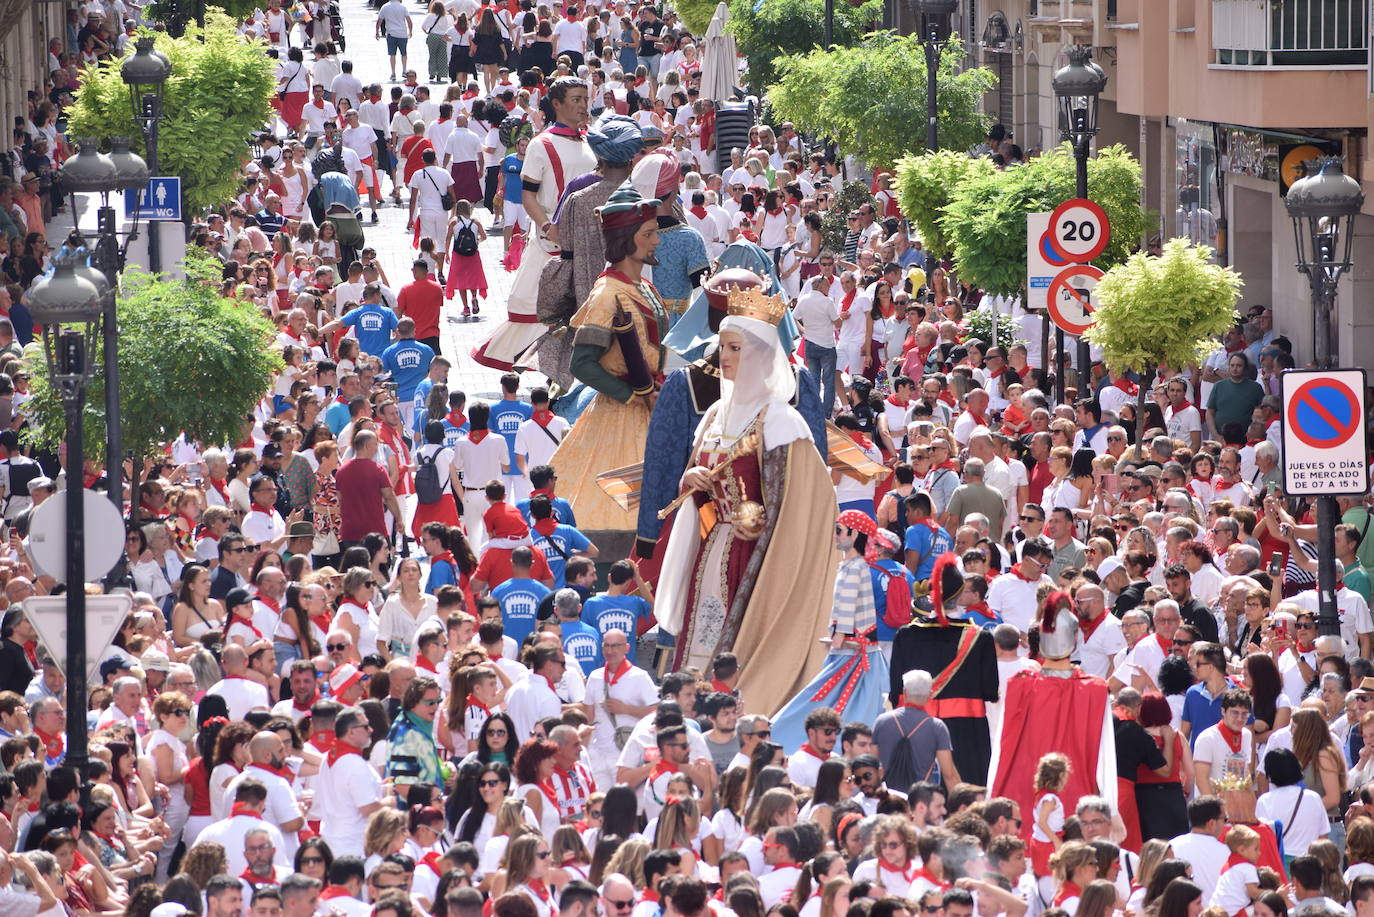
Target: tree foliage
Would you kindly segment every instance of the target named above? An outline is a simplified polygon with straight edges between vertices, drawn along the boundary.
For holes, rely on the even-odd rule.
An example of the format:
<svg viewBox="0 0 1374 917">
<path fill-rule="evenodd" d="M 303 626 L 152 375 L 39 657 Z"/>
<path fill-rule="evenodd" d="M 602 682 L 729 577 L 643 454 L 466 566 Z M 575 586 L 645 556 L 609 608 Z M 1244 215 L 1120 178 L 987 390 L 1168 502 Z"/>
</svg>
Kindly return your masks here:
<svg viewBox="0 0 1374 917">
<path fill-rule="evenodd" d="M 1075 160 L 1065 144 L 1017 167 L 972 174 L 956 186 L 939 222 L 952 248 L 961 276 L 992 294 L 1010 296 L 1020 294 L 1027 280 L 1026 217 L 1029 213 L 1052 211 L 1057 205 L 1075 196 Z M 1111 226 L 1111 242 L 1094 264 L 1104 268 L 1121 263 L 1130 255 L 1144 227 L 1145 214 L 1139 203 L 1141 175 L 1139 164 L 1123 146 L 1115 146 L 1101 150 L 1088 162 L 1089 196 L 1106 210 Z"/>
<path fill-rule="evenodd" d="M 673 7 L 682 22 L 694 36 L 704 36 L 714 15 L 720 0 L 674 0 Z"/>
<path fill-rule="evenodd" d="M 184 431 L 188 438 L 210 445 L 238 441 L 242 433 L 242 419 L 268 391 L 271 374 L 280 368 L 280 358 L 270 348 L 275 328 L 249 303 L 225 299 L 218 294 L 219 267 L 205 255 L 191 249 L 185 260 L 186 279 L 156 277 L 134 268 L 124 273 L 118 304 L 121 427 L 125 447 L 137 455 L 149 455 Z M 33 419 L 28 436 L 33 445 L 53 450 L 65 436 L 65 420 L 62 404 L 50 383 L 40 344 L 34 343 L 26 353 L 33 394 L 27 408 Z M 89 358 L 97 364 L 88 390 L 85 411 L 87 443 L 100 443 L 106 438 L 103 366 L 97 346 Z"/>
<path fill-rule="evenodd" d="M 1239 274 L 1210 260 L 1214 252 L 1207 246 L 1192 246 L 1187 239 L 1177 238 L 1168 241 L 1157 258 L 1140 252 L 1107 271 L 1095 289 L 1096 322 L 1084 335 L 1091 343 L 1101 347 L 1106 364 L 1115 369 L 1140 371 L 1148 379 L 1160 363 L 1179 368 L 1199 364 L 1219 346 L 1215 340 L 1237 323 L 1239 317 L 1235 308 L 1243 283 Z M 1141 443 L 1144 434 L 1146 386 L 1142 385 L 1138 396 L 1136 442 Z"/>
<path fill-rule="evenodd" d="M 917 37 L 875 31 L 859 45 L 790 56 L 774 62 L 779 76 L 767 92 L 776 116 L 793 122 L 799 130 L 834 138 L 843 150 L 851 151 L 872 166 L 889 166 L 907 155 L 924 151 L 927 117 L 925 56 Z M 965 151 L 983 139 L 992 117 L 978 110 L 981 97 L 996 86 L 996 76 L 986 68 L 961 69 L 965 51 L 957 38 L 946 45 L 937 73 L 938 144 L 941 149 Z"/>
<path fill-rule="evenodd" d="M 824 0 L 730 0 L 730 17 L 726 28 L 736 37 L 738 52 L 749 62 L 748 81 L 751 91 L 759 95 L 778 79 L 776 67 L 779 58 L 789 55 L 803 54 L 821 48 L 824 40 Z M 882 18 L 883 0 L 866 0 L 860 6 L 838 1 L 834 5 L 833 39 L 837 49 L 857 44 L 872 25 Z M 709 25 L 710 13 L 705 18 Z"/>
<path fill-rule="evenodd" d="M 172 61 L 172 74 L 165 87 L 159 133 L 159 174 L 181 176 L 185 207 L 194 213 L 217 206 L 234 195 L 248 140 L 269 119 L 276 82 L 272 62 L 264 55 L 260 41 L 246 41 L 237 34 L 231 19 L 215 10 L 208 14 L 205 30 L 191 24 L 181 38 L 158 32 L 155 46 Z M 133 138 L 137 152 L 144 153 L 141 134 L 133 122 L 129 88 L 123 81 L 117 59 L 88 72 L 70 111 L 70 136 L 79 137 L 125 136 Z"/>
<path fill-rule="evenodd" d="M 896 188 L 902 211 L 916 228 L 926 250 L 942 256 L 950 251 L 950 243 L 942 228 L 941 217 L 957 188 L 972 176 L 985 176 L 995 171 L 991 159 L 984 157 L 971 157 L 961 151 L 943 150 L 903 158 L 896 166 Z"/>
<path fill-rule="evenodd" d="M 863 181 L 851 181 L 842 184 L 835 195 L 833 206 L 822 216 L 822 227 L 823 247 L 835 253 L 843 253 L 847 229 L 847 214 L 865 204 L 875 205 L 876 201 L 868 187 Z"/>
</svg>

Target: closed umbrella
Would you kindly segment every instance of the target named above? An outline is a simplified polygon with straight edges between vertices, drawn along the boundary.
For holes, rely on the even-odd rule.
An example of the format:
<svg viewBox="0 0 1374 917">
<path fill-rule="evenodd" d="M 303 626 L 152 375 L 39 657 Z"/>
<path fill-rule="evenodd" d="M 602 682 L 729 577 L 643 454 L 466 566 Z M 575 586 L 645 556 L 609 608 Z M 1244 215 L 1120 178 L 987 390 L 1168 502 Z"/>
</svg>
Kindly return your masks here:
<svg viewBox="0 0 1374 917">
<path fill-rule="evenodd" d="M 703 51 L 702 77 L 700 91 L 701 97 L 718 103 L 733 98 L 738 75 L 738 61 L 735 39 L 724 29 L 728 14 L 728 3 L 720 2 L 705 35 Z"/>
</svg>

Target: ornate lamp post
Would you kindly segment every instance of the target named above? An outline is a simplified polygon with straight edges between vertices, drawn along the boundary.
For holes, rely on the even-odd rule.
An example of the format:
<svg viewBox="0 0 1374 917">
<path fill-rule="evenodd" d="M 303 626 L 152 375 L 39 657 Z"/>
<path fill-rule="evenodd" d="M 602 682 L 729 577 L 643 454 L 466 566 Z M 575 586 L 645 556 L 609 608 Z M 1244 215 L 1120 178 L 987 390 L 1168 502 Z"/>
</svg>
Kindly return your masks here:
<svg viewBox="0 0 1374 917">
<path fill-rule="evenodd" d="M 1298 270 L 1308 277 L 1314 308 L 1315 365 L 1320 368 L 1333 368 L 1336 364 L 1335 297 L 1340 276 L 1351 267 L 1355 217 L 1362 209 L 1364 198 L 1359 182 L 1343 173 L 1341 157 L 1326 157 L 1307 163 L 1307 175 L 1290 186 L 1285 203 L 1294 228 Z M 1340 634 L 1335 598 L 1336 564 L 1334 549 L 1334 528 L 1337 521 L 1336 499 L 1332 496 L 1319 496 L 1317 500 L 1319 629 L 1322 634 Z"/>
<path fill-rule="evenodd" d="M 103 281 L 98 271 L 80 270 L 80 254 L 60 258 L 51 274 L 37 280 L 30 293 L 29 307 L 35 321 L 43 327 L 43 345 L 50 381 L 62 399 L 66 415 L 66 614 L 67 636 L 66 656 L 67 710 L 77 712 L 68 718 L 68 748 L 66 762 L 84 776 L 87 762 L 88 736 L 85 717 L 79 713 L 87 709 L 85 549 L 83 408 L 90 371 L 87 356 L 102 315 Z"/>
<path fill-rule="evenodd" d="M 164 86 L 172 71 L 172 65 L 166 56 L 154 48 L 154 38 L 146 35 L 138 38 L 133 55 L 125 59 L 121 65 L 121 76 L 131 89 L 130 95 L 134 121 L 144 134 L 148 175 L 156 176 L 158 168 L 157 152 L 158 126 L 161 117 Z M 149 221 L 149 267 L 155 274 L 161 270 L 160 227 L 156 221 Z"/>
<path fill-rule="evenodd" d="M 917 19 L 917 26 L 925 55 L 927 70 L 927 150 L 932 152 L 938 148 L 937 76 L 940 59 L 944 46 L 950 35 L 950 17 L 958 8 L 959 0 L 908 0 L 913 17 Z"/>
<path fill-rule="evenodd" d="M 1072 144 L 1076 165 L 1076 197 L 1088 198 L 1087 164 L 1093 138 L 1098 131 L 1099 98 L 1107 83 L 1107 76 L 1091 58 L 1091 47 L 1073 46 L 1066 51 L 1070 62 L 1052 76 L 1052 85 L 1057 100 L 1060 137 Z M 1091 373 L 1091 360 L 1088 342 L 1079 336 L 1077 360 L 1080 374 L 1079 388 L 1081 397 L 1086 397 Z M 1057 360 L 1056 385 L 1057 400 L 1063 401 L 1064 375 L 1064 331 L 1056 329 Z"/>
</svg>

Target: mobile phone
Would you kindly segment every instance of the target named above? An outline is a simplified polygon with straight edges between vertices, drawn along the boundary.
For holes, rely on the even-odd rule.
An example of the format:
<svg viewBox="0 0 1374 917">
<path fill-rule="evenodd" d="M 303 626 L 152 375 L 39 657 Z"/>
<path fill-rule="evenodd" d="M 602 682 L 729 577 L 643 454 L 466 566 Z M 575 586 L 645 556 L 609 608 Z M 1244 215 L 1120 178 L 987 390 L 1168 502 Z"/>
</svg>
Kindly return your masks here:
<svg viewBox="0 0 1374 917">
<path fill-rule="evenodd" d="M 1288 640 L 1288 629 L 1286 623 L 1280 622 L 1274 625 L 1273 630 L 1274 635 L 1281 640 Z"/>
<path fill-rule="evenodd" d="M 1282 556 L 1276 552 L 1271 555 L 1271 559 L 1268 568 L 1268 572 L 1271 577 L 1277 577 L 1282 574 L 1283 566 Z"/>
<path fill-rule="evenodd" d="M 934 423 L 930 421 L 918 421 L 915 425 L 916 435 L 928 438 L 933 436 L 934 428 Z"/>
<path fill-rule="evenodd" d="M 1120 475 L 1113 473 L 1104 475 L 1103 479 L 1104 485 L 1108 493 L 1115 494 L 1121 493 Z"/>
</svg>

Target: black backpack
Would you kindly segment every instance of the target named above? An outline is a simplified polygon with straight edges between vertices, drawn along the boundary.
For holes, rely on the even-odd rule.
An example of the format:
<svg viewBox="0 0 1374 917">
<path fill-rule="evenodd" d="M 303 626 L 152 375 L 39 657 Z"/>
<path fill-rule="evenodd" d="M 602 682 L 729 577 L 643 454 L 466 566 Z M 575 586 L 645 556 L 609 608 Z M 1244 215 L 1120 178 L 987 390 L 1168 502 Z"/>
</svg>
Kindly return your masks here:
<svg viewBox="0 0 1374 917">
<path fill-rule="evenodd" d="M 436 450 L 430 457 L 421 456 L 419 460 L 414 478 L 414 482 L 417 501 L 421 504 L 430 505 L 438 503 L 443 495 L 443 487 L 437 467 L 437 456 L 440 450 Z"/>
<path fill-rule="evenodd" d="M 938 773 L 938 762 L 933 758 L 929 768 L 925 774 L 915 774 L 915 763 L 911 747 L 911 738 L 935 717 L 927 715 L 908 732 L 901 732 L 900 719 L 896 724 L 899 730 L 899 736 L 888 764 L 884 769 L 884 781 L 888 786 L 904 789 L 915 783 L 930 780 Z"/>
<path fill-rule="evenodd" d="M 462 224 L 456 231 L 454 249 L 455 253 L 462 256 L 476 255 L 479 251 L 478 242 L 472 223 L 469 221 Z"/>
</svg>

